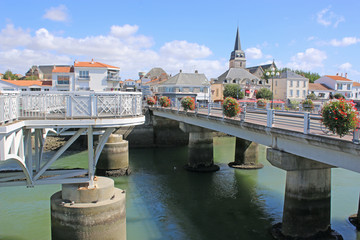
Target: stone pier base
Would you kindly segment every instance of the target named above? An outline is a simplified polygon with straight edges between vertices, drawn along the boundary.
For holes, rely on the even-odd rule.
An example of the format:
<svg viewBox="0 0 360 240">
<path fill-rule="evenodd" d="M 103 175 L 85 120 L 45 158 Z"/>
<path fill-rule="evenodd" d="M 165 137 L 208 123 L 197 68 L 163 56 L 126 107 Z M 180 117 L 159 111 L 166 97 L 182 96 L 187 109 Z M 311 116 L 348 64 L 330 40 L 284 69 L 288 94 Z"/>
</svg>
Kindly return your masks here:
<svg viewBox="0 0 360 240">
<path fill-rule="evenodd" d="M 89 189 L 86 184 L 62 184 L 62 190 L 51 196 L 51 230 L 52 240 L 66 240 L 70 239 L 75 240 L 126 240 L 126 219 L 125 196 L 125 192 L 114 187 L 114 182 L 111 178 L 98 177 L 95 183 L 95 189 Z"/>
<path fill-rule="evenodd" d="M 358 211 L 357 213 L 350 216 L 349 218 L 349 222 L 355 226 L 358 231 L 360 230 L 360 197 L 359 195 Z"/>
<path fill-rule="evenodd" d="M 101 153 L 96 167 L 96 174 L 103 176 L 116 176 L 129 175 L 130 173 L 129 165 L 128 148 L 128 141 L 124 140 L 123 139 L 122 135 L 118 134 L 111 134 Z"/>
<path fill-rule="evenodd" d="M 258 143 L 253 142 L 239 138 L 236 138 L 235 155 L 235 161 L 228 164 L 230 167 L 240 169 L 258 169 L 263 168 L 263 164 L 259 163 L 258 162 L 258 150 L 259 148 Z"/>
<path fill-rule="evenodd" d="M 331 230 L 330 226 L 331 196 L 331 166 L 274 149 L 269 148 L 267 151 L 267 159 L 273 165 L 287 171 L 286 180 L 285 196 L 282 223 L 275 225 L 272 232 L 274 237 L 278 239 L 342 239 L 342 236 Z"/>
</svg>

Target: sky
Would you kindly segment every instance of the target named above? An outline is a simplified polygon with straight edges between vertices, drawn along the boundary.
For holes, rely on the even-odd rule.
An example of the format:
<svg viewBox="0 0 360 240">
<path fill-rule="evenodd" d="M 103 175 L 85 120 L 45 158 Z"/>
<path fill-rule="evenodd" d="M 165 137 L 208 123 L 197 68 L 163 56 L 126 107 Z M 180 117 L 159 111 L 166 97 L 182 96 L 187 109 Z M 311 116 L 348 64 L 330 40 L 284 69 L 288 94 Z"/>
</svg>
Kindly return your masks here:
<svg viewBox="0 0 360 240">
<path fill-rule="evenodd" d="M 275 62 L 279 68 L 288 68 L 313 72 L 323 75 L 347 74 L 349 79 L 360 82 L 360 0 L 306 0 L 300 1 L 278 0 L 268 1 L 264 0 L 250 1 L 239 0 L 205 1 L 184 0 L 180 1 L 140 0 L 103 1 L 79 0 L 60 1 L 54 0 L 50 1 L 0 0 L 0 72 L 3 73 L 7 70 L 24 75 L 32 65 L 73 64 L 75 60 L 82 61 L 96 61 L 119 67 L 122 79 L 138 79 L 138 71 L 148 72 L 154 67 L 161 67 L 169 74 L 175 75 L 180 69 L 184 72 L 198 71 L 205 74 L 208 79 L 217 77 L 227 70 L 230 54 L 234 47 L 237 26 L 239 28 L 241 47 L 246 53 L 247 67 Z"/>
</svg>

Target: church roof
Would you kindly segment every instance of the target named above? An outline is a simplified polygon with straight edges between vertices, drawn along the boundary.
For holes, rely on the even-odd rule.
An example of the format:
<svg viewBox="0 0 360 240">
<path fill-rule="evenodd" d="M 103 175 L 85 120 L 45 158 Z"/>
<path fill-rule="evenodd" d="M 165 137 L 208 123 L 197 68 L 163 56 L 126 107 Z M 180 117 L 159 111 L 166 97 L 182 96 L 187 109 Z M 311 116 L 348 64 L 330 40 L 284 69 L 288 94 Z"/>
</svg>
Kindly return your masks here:
<svg viewBox="0 0 360 240">
<path fill-rule="evenodd" d="M 231 68 L 218 77 L 218 79 L 214 82 L 217 83 L 223 83 L 225 79 L 234 79 L 238 78 L 242 80 L 244 79 L 255 80 L 253 79 L 259 80 L 259 78 L 248 71 L 242 68 Z"/>
<path fill-rule="evenodd" d="M 169 85 L 188 86 L 199 86 L 207 84 L 209 84 L 209 82 L 205 75 L 204 74 L 196 73 L 183 73 L 181 72 L 179 73 L 167 80 L 161 83 L 160 85 Z"/>
</svg>

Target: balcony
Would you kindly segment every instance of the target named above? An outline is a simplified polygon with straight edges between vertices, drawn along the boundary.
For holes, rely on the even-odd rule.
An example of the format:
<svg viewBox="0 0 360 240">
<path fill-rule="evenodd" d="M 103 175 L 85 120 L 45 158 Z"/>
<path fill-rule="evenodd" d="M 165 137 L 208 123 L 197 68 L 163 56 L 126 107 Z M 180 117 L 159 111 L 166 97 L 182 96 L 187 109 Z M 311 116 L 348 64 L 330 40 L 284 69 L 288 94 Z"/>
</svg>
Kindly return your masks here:
<svg viewBox="0 0 360 240">
<path fill-rule="evenodd" d="M 80 81 L 90 81 L 90 76 L 78 76 L 77 80 Z"/>
<path fill-rule="evenodd" d="M 109 81 L 120 81 L 121 79 L 121 77 L 117 76 L 107 76 L 106 80 Z"/>
</svg>

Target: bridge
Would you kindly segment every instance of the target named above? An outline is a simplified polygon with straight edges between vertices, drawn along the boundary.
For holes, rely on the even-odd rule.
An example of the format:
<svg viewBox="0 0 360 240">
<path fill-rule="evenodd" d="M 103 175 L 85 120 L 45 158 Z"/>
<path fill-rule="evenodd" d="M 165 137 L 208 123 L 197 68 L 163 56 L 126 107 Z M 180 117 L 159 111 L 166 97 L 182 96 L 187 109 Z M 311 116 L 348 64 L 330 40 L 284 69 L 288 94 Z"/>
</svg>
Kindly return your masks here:
<svg viewBox="0 0 360 240">
<path fill-rule="evenodd" d="M 0 186 L 25 185 L 29 187 L 40 184 L 56 184 L 89 182 L 92 187 L 96 165 L 102 149 L 110 135 L 116 128 L 144 124 L 145 118 L 142 113 L 142 93 L 101 92 L 0 92 L 0 170 L 8 170 L 0 172 Z M 50 170 L 51 166 L 80 135 L 88 135 L 88 169 L 66 170 Z M 43 159 L 43 148 L 47 135 L 52 134 L 58 135 L 68 133 L 73 136 L 48 160 Z M 93 136 L 95 132 L 102 133 L 95 150 L 94 147 Z M 32 135 L 35 139 L 32 145 Z M 33 147 L 36 152 L 33 154 Z"/>
</svg>

